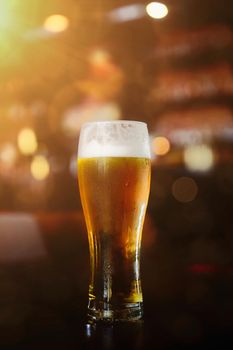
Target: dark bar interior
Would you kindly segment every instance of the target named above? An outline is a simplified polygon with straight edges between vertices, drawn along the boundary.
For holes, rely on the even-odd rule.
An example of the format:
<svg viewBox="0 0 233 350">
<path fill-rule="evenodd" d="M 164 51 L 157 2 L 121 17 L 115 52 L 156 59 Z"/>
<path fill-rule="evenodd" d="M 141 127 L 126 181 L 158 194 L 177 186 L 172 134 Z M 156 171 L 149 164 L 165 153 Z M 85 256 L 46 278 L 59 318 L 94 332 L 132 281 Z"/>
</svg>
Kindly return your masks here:
<svg viewBox="0 0 233 350">
<path fill-rule="evenodd" d="M 0 349 L 134 349 L 183 349 L 232 348 L 233 322 L 233 49 L 233 4 L 231 0 L 165 0 L 161 3 L 129 0 L 0 0 L 0 337 Z M 80 129 L 84 122 L 123 119 L 147 122 L 150 137 L 152 160 L 151 190 L 142 238 L 141 269 L 144 304 L 144 322 L 112 325 L 91 325 L 86 323 L 86 315 L 89 275 L 89 254 L 87 234 L 77 185 L 77 151 Z"/>
</svg>

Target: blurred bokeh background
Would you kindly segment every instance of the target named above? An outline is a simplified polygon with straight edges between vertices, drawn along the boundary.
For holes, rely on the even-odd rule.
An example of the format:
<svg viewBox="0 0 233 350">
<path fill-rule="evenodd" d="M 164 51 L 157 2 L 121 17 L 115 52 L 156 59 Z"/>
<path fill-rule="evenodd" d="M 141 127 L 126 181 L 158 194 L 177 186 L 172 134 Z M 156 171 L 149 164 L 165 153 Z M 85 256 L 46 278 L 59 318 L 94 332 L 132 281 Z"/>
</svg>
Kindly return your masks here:
<svg viewBox="0 0 233 350">
<path fill-rule="evenodd" d="M 0 0 L 0 278 L 0 339 L 6 343 L 51 330 L 63 330 L 66 324 L 65 316 L 85 310 L 89 270 L 88 259 L 88 247 L 77 185 L 76 157 L 80 126 L 86 121 L 128 119 L 147 121 L 150 135 L 152 155 L 152 175 L 151 192 L 143 239 L 142 270 L 146 315 L 161 312 L 160 325 L 173 341 L 192 344 L 201 340 L 207 333 L 229 331 L 233 323 L 233 115 L 233 6 L 231 0 L 165 0 L 161 3 L 129 0 Z"/>
</svg>

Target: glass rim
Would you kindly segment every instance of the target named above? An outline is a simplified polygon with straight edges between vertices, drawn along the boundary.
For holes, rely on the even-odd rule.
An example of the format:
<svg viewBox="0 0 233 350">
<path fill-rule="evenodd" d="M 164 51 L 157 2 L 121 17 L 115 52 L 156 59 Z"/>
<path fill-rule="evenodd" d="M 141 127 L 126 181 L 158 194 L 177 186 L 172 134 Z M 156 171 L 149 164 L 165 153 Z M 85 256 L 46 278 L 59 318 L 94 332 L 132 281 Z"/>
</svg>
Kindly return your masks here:
<svg viewBox="0 0 233 350">
<path fill-rule="evenodd" d="M 147 123 L 142 121 L 132 120 L 127 120 L 123 119 L 121 120 L 106 120 L 94 121 L 86 122 L 82 124 L 81 128 L 89 125 L 100 124 L 125 124 L 129 123 L 134 124 L 141 124 L 147 126 Z"/>
</svg>

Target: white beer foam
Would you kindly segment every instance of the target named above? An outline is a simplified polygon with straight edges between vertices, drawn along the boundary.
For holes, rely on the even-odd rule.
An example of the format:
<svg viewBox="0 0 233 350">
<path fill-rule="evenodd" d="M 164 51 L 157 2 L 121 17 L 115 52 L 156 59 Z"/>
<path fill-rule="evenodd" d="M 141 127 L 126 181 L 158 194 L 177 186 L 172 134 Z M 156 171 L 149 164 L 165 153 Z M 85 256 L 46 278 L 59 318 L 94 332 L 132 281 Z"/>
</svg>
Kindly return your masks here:
<svg viewBox="0 0 233 350">
<path fill-rule="evenodd" d="M 89 143 L 85 150 L 82 146 L 80 151 L 79 149 L 78 156 L 80 158 L 105 157 L 139 157 L 150 158 L 150 152 L 146 144 L 142 148 L 141 145 L 128 145 L 103 145 L 96 143 L 98 142 L 92 141 L 94 142 Z"/>
<path fill-rule="evenodd" d="M 78 158 L 110 157 L 134 157 L 151 158 L 148 133 L 146 123 L 127 121 L 115 121 L 113 122 L 105 122 L 89 123 L 84 125 L 81 131 L 78 153 Z"/>
</svg>

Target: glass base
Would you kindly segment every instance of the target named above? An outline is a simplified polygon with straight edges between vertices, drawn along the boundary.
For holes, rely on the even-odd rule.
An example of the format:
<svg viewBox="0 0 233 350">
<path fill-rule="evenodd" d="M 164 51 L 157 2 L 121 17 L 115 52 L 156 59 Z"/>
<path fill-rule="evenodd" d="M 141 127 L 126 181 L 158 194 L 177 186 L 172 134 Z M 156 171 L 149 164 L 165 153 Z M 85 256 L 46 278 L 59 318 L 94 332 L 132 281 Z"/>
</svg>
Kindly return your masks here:
<svg viewBox="0 0 233 350">
<path fill-rule="evenodd" d="M 124 304 L 124 308 L 120 308 L 113 309 L 111 305 L 104 305 L 104 308 L 102 308 L 88 307 L 88 319 L 95 322 L 98 321 L 103 321 L 109 323 L 115 322 L 130 321 L 137 321 L 142 319 L 143 315 L 143 306 L 142 302 L 137 302 L 139 303 L 132 303 Z"/>
</svg>

